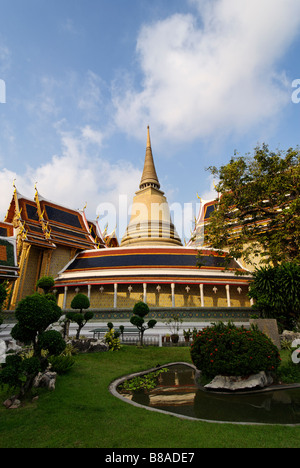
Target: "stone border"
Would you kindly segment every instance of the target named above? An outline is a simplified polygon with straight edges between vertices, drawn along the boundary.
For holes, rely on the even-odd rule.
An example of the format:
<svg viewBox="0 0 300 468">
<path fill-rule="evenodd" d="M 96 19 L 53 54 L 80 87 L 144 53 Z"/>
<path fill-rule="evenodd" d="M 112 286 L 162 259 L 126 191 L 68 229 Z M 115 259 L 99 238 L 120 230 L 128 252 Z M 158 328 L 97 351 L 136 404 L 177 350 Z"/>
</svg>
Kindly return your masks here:
<svg viewBox="0 0 300 468">
<path fill-rule="evenodd" d="M 186 420 L 198 421 L 210 423 L 221 424 L 247 425 L 272 426 L 298 427 L 300 424 L 261 423 L 253 422 L 243 422 L 210 420 L 191 417 L 155 408 L 148 407 L 132 401 L 123 396 L 117 391 L 117 387 L 125 381 L 130 379 L 156 371 L 160 369 L 174 365 L 185 365 L 192 368 L 197 372 L 199 372 L 197 368 L 192 364 L 185 362 L 171 362 L 173 363 L 168 363 L 161 366 L 149 369 L 148 370 L 130 374 L 119 378 L 113 381 L 109 386 L 109 392 L 114 396 L 126 403 L 149 411 L 156 412 Z M 250 392 L 235 392 L 238 393 L 259 393 L 278 390 L 282 389 L 282 390 L 290 388 L 300 388 L 300 383 L 298 384 L 276 385 Z M 228 394 L 228 392 L 216 392 L 219 394 Z M 205 391 L 211 393 L 217 393 L 209 391 Z M 198 390 L 201 390 L 200 386 Z"/>
</svg>

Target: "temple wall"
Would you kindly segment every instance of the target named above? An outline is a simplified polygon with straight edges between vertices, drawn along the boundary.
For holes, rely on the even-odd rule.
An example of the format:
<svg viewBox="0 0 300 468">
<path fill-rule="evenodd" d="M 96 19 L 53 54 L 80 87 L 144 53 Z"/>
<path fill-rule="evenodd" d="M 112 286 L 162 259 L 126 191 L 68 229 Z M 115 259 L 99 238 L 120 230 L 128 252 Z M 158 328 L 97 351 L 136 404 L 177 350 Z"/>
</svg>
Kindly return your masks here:
<svg viewBox="0 0 300 468">
<path fill-rule="evenodd" d="M 41 250 L 31 246 L 28 262 L 24 269 L 25 269 L 24 273 L 25 275 L 22 287 L 20 288 L 18 296 L 18 301 L 25 297 L 34 293 L 36 289 L 36 283 L 39 276 L 39 273 L 41 261 Z"/>
<path fill-rule="evenodd" d="M 90 309 L 115 309 L 115 296 L 113 284 L 106 284 L 101 291 L 101 285 L 92 286 L 89 294 L 87 285 L 81 286 L 78 292 L 82 293 L 86 295 L 90 294 Z M 193 284 L 187 286 L 186 284 L 175 284 L 174 297 L 175 308 L 197 308 L 202 307 L 201 303 L 200 290 L 199 285 Z M 144 301 L 144 293 L 143 284 L 118 284 L 117 291 L 117 295 L 116 308 L 127 309 L 132 309 L 137 301 Z M 173 306 L 172 299 L 171 284 L 162 284 L 158 292 L 156 284 L 148 284 L 146 290 L 146 302 L 150 308 L 169 308 Z M 227 297 L 225 285 L 217 285 L 214 292 L 214 285 L 205 284 L 203 287 L 204 297 L 204 307 L 219 308 L 224 308 L 228 307 Z M 248 286 L 241 286 L 240 293 L 235 285 L 231 285 L 229 289 L 230 295 L 230 307 L 250 307 L 250 301 L 247 296 Z M 66 302 L 66 308 L 70 310 L 72 300 L 77 293 L 75 290 L 76 286 L 68 287 Z M 62 308 L 64 295 L 62 289 L 59 298 L 59 304 Z M 132 289 L 127 289 L 131 286 Z"/>
<path fill-rule="evenodd" d="M 51 258 L 50 266 L 48 275 L 49 274 L 51 276 L 56 277 L 58 272 L 59 272 L 71 261 L 75 254 L 75 251 L 69 247 L 60 246 L 56 246 L 58 247 L 53 251 Z"/>
</svg>

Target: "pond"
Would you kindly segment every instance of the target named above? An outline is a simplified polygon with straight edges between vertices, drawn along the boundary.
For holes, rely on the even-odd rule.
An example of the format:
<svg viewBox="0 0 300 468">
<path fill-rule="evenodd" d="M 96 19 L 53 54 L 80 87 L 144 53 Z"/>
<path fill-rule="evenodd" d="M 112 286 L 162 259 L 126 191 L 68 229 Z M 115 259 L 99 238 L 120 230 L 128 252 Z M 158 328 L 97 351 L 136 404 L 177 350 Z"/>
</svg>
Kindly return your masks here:
<svg viewBox="0 0 300 468">
<path fill-rule="evenodd" d="M 204 390 L 195 381 L 196 368 L 186 363 L 174 363 L 163 367 L 168 370 L 159 375 L 157 385 L 152 389 L 145 392 L 137 391 L 129 393 L 122 391 L 122 384 L 137 375 L 147 375 L 147 372 L 136 374 L 120 379 L 112 384 L 110 390 L 116 396 L 136 406 L 141 406 L 153 411 L 167 412 L 179 417 L 214 422 L 226 422 L 244 424 L 270 424 L 293 425 L 300 424 L 300 388 L 287 388 L 278 389 L 270 387 L 264 390 L 251 392 L 228 393 L 212 392 Z"/>
</svg>

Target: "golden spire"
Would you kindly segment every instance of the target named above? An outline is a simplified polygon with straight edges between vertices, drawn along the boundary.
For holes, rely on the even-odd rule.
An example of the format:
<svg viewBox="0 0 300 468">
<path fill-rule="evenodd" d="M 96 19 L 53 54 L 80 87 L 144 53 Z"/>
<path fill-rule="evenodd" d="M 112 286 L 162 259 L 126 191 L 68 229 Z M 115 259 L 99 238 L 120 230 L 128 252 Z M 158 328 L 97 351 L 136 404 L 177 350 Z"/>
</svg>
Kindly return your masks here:
<svg viewBox="0 0 300 468">
<path fill-rule="evenodd" d="M 40 203 L 38 191 L 37 187 L 37 183 L 35 183 L 35 193 L 34 200 L 37 206 L 37 211 L 39 220 L 42 227 L 43 232 L 47 240 L 50 239 L 51 235 L 51 228 L 49 228 L 49 222 L 46 223 L 44 219 L 44 216 L 45 210 L 42 211 L 42 209 Z"/>
<path fill-rule="evenodd" d="M 173 224 L 167 200 L 160 188 L 155 168 L 151 147 L 150 134 L 148 125 L 147 140 L 147 144 L 144 168 L 142 178 L 139 186 L 140 190 L 136 192 L 133 202 L 131 216 L 128 226 L 121 242 L 121 246 L 156 245 L 170 246 L 171 245 L 183 245 Z"/>
<path fill-rule="evenodd" d="M 139 188 L 142 189 L 146 187 L 151 186 L 155 188 L 160 189 L 160 184 L 157 176 L 153 158 L 151 145 L 150 134 L 149 125 L 147 128 L 147 143 L 145 159 L 143 172 Z"/>
</svg>

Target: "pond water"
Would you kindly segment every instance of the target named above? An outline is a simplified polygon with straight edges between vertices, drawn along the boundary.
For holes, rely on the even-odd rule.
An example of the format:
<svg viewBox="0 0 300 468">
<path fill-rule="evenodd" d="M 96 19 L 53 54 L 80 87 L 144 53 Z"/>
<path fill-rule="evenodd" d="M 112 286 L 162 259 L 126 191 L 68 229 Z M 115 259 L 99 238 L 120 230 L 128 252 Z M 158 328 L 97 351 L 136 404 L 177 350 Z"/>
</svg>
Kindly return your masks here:
<svg viewBox="0 0 300 468">
<path fill-rule="evenodd" d="M 175 415 L 207 421 L 264 424 L 276 424 L 291 425 L 300 424 L 300 388 L 289 388 L 248 393 L 233 394 L 229 393 L 211 393 L 200 388 L 195 382 L 195 369 L 185 364 L 174 364 L 167 366 L 168 371 L 160 374 L 157 387 L 147 392 L 135 392 L 131 394 L 122 393 L 118 386 L 118 392 L 132 403 L 142 405 L 150 409 L 171 413 Z"/>
</svg>

